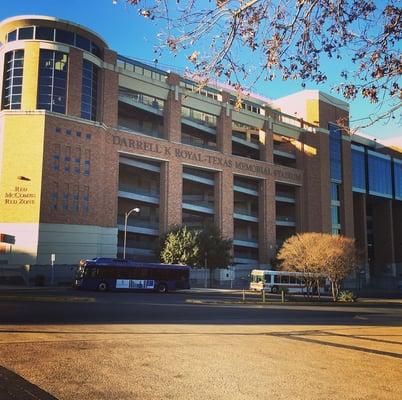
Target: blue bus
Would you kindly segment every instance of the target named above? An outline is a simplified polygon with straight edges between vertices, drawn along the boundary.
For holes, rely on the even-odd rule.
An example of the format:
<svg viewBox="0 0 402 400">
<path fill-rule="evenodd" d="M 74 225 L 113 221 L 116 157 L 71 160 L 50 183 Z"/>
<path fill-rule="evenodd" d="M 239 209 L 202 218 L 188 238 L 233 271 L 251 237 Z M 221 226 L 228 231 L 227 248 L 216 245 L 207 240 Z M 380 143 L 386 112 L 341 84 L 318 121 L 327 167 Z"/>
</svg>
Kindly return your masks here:
<svg viewBox="0 0 402 400">
<path fill-rule="evenodd" d="M 88 260 L 81 260 L 75 276 L 74 286 L 79 289 L 96 290 L 104 292 L 110 290 L 146 290 L 155 291 L 161 293 L 166 293 L 171 290 L 186 289 L 190 288 L 189 280 L 190 268 L 186 266 L 170 264 L 151 263 L 135 262 L 123 259 L 101 258 L 95 258 Z"/>
</svg>

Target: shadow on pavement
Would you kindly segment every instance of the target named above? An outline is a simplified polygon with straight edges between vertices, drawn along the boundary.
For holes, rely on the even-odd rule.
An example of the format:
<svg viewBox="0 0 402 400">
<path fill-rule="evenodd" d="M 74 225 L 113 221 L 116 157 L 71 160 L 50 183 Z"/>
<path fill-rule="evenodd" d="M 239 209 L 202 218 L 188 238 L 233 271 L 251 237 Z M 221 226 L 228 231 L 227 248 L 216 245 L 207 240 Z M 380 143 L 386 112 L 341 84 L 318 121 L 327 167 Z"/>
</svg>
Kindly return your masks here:
<svg viewBox="0 0 402 400">
<path fill-rule="evenodd" d="M 338 334 L 331 332 L 317 331 L 314 333 L 322 338 L 318 339 L 304 336 L 306 334 L 297 332 L 295 333 L 290 332 L 284 333 L 273 333 L 267 334 L 274 336 L 295 341 L 316 344 L 324 346 L 332 347 L 351 350 L 361 352 L 391 357 L 393 358 L 402 359 L 402 354 L 396 352 L 386 351 L 354 345 L 343 343 L 338 343 L 325 340 L 325 336 L 336 336 L 344 338 L 349 338 L 361 340 L 367 340 L 371 342 L 380 342 L 380 341 L 373 339 L 361 337 L 353 335 Z M 393 343 L 399 345 L 402 343 L 398 342 L 392 342 L 388 341 L 385 343 Z M 312 336 L 311 333 L 307 333 L 308 336 Z"/>
<path fill-rule="evenodd" d="M 17 374 L 13 372 L 2 366 L 0 366 L 0 396 L 1 400 L 57 400 L 57 398 L 33 384 L 23 378 Z"/>
</svg>

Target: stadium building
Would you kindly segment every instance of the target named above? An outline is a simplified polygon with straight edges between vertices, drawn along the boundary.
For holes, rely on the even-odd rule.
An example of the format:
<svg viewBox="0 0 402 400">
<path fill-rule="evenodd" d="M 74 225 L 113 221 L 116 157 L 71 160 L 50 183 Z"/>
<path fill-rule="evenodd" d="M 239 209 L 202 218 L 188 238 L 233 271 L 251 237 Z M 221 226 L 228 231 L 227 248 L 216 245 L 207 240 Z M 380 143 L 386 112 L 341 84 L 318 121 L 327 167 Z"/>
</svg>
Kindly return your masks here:
<svg viewBox="0 0 402 400">
<path fill-rule="evenodd" d="M 234 264 L 269 266 L 283 240 L 298 232 L 327 232 L 356 238 L 366 266 L 366 278 L 372 281 L 384 279 L 399 280 L 402 261 L 402 151 L 359 136 L 343 134 L 335 122 L 348 116 L 348 103 L 316 90 L 307 90 L 276 100 L 250 95 L 243 99 L 241 108 L 235 108 L 236 94 L 222 85 L 213 85 L 197 90 L 196 83 L 176 73 L 165 71 L 116 54 L 98 34 L 75 23 L 45 16 L 17 16 L 0 22 L 0 233 L 4 234 L 0 249 L 0 264 L 49 264 L 51 254 L 55 254 L 57 264 L 75 264 L 81 258 L 122 256 L 125 213 L 139 206 L 140 212 L 130 214 L 127 227 L 127 257 L 142 260 L 155 260 L 153 248 L 159 236 L 173 225 L 201 226 L 214 222 L 226 237 L 233 238 Z"/>
</svg>

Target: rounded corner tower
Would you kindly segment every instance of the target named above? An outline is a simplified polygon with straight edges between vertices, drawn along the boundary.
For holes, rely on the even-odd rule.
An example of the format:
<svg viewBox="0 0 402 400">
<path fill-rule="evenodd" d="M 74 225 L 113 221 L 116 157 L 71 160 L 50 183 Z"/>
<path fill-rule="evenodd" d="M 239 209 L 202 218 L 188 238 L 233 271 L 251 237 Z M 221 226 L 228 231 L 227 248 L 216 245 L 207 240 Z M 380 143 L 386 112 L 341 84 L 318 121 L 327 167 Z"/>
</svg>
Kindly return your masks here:
<svg viewBox="0 0 402 400">
<path fill-rule="evenodd" d="M 11 264 L 45 264 L 49 262 L 50 254 L 57 253 L 59 262 L 67 259 L 63 254 L 91 255 L 100 253 L 106 256 L 115 256 L 109 245 L 114 249 L 116 245 L 115 218 L 100 222 L 89 206 L 89 192 L 96 192 L 97 188 L 93 181 L 97 178 L 90 168 L 94 163 L 93 157 L 108 125 L 115 128 L 117 121 L 117 98 L 118 76 L 115 71 L 116 55 L 98 34 L 80 25 L 54 17 L 34 15 L 25 15 L 8 18 L 0 22 L 0 231 L 15 237 L 12 251 L 0 243 L 0 253 L 10 253 L 7 262 Z M 77 212 L 68 216 L 56 213 L 65 207 L 76 208 Z M 92 238 L 93 251 L 85 251 L 86 244 L 81 239 L 88 236 Z M 67 198 L 68 206 L 55 203 Z M 61 176 L 61 172 L 71 174 L 67 179 Z M 55 133 L 60 133 L 58 138 L 54 137 Z M 63 240 L 56 239 L 62 234 Z"/>
</svg>

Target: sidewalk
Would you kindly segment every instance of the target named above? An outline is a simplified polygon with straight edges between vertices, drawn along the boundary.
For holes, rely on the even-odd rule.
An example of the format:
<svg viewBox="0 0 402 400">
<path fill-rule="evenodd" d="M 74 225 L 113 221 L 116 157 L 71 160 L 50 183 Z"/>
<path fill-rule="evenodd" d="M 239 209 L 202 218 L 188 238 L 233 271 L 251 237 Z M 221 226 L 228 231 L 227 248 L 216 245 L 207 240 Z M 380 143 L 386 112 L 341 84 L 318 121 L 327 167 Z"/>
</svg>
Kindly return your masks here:
<svg viewBox="0 0 402 400">
<path fill-rule="evenodd" d="M 5 285 L 0 285 L 0 293 L 4 291 L 22 291 L 49 290 L 56 290 L 61 289 L 65 290 L 66 289 L 71 288 L 71 286 L 35 286 Z"/>
</svg>

